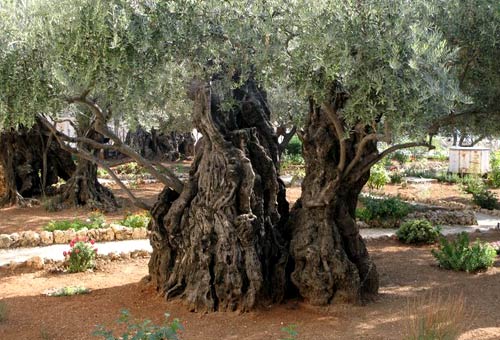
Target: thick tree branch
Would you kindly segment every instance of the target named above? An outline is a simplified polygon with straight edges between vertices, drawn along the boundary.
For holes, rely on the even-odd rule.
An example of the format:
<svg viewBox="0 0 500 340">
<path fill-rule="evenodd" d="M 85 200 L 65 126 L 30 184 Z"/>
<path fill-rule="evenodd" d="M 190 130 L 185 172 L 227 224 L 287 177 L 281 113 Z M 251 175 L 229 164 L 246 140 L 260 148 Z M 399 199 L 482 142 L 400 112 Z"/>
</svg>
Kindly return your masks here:
<svg viewBox="0 0 500 340">
<path fill-rule="evenodd" d="M 122 190 L 128 195 L 134 205 L 142 209 L 151 210 L 152 206 L 148 205 L 136 198 L 133 194 L 118 177 L 112 170 L 107 162 L 100 160 L 89 152 L 88 151 L 72 147 L 66 144 L 65 142 L 72 142 L 73 138 L 66 135 L 57 130 L 47 119 L 41 117 L 41 120 L 44 125 L 51 130 L 52 134 L 58 142 L 62 149 L 67 151 L 100 166 L 105 169 L 108 173 Z"/>
<path fill-rule="evenodd" d="M 390 147 L 385 150 L 381 153 L 376 156 L 369 159 L 364 163 L 359 172 L 359 174 L 362 174 L 369 170 L 373 165 L 382 159 L 386 156 L 398 150 L 415 147 L 426 147 L 430 150 L 436 148 L 428 142 L 422 141 L 424 142 L 411 142 L 399 144 Z"/>
<path fill-rule="evenodd" d="M 107 121 L 106 115 L 98 104 L 86 97 L 76 97 L 66 99 L 70 103 L 74 103 L 86 105 L 94 114 L 96 118 L 95 126 L 95 130 L 105 136 L 111 139 L 114 143 L 113 147 L 120 152 L 133 159 L 139 164 L 145 168 L 162 183 L 179 193 L 181 193 L 183 188 L 183 184 L 171 170 L 165 167 L 161 166 L 167 176 L 163 174 L 153 166 L 151 162 L 148 161 L 127 145 L 123 143 L 119 137 L 108 128 L 105 122 Z"/>
<path fill-rule="evenodd" d="M 326 103 L 322 105 L 322 109 L 326 112 L 335 129 L 340 146 L 340 155 L 337 167 L 338 171 L 341 172 L 344 170 L 346 161 L 346 151 L 345 132 L 341 122 L 338 116 L 334 110 Z"/>
</svg>

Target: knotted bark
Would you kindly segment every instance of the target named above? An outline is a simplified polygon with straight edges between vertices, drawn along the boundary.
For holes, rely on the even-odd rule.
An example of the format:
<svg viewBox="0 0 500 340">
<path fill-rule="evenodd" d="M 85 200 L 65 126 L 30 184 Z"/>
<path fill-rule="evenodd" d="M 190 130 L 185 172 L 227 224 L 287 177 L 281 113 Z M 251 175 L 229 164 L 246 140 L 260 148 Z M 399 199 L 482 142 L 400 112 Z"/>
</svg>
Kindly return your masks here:
<svg viewBox="0 0 500 340">
<path fill-rule="evenodd" d="M 51 194 L 50 186 L 58 182 L 59 178 L 66 180 L 70 178 L 75 170 L 75 165 L 69 153 L 61 149 L 57 141 L 50 136 L 50 132 L 37 120 L 32 128 L 21 127 L 17 130 L 10 130 L 0 133 L 0 161 L 2 168 L 4 187 L 0 196 L 0 205 L 7 204 L 18 204 L 22 205 L 30 199 L 38 197 L 44 193 Z"/>
<path fill-rule="evenodd" d="M 265 94 L 250 80 L 245 86 L 233 92 L 233 99 L 238 103 L 230 111 L 222 111 L 217 95 L 206 88 L 197 88 L 193 118 L 196 127 L 204 136 L 199 145 L 190 173 L 189 179 L 180 195 L 167 188 L 161 195 L 158 202 L 152 211 L 151 242 L 154 250 L 148 267 L 152 281 L 167 298 L 179 297 L 185 300 L 191 311 L 248 310 L 259 304 L 266 304 L 279 301 L 283 298 L 285 286 L 285 269 L 287 262 L 287 250 L 282 234 L 288 211 L 283 183 L 278 178 L 277 164 L 278 154 L 277 140 L 270 123 Z"/>
<path fill-rule="evenodd" d="M 373 154 L 377 154 L 375 142 L 366 143 L 362 150 L 358 147 L 362 137 L 361 131 L 352 131 L 345 136 L 339 134 L 331 119 L 323 109 L 312 107 L 306 123 L 306 128 L 302 134 L 303 146 L 303 154 L 306 166 L 306 175 L 302 184 L 302 195 L 291 211 L 289 224 L 292 235 L 290 250 L 291 256 L 294 260 L 294 268 L 291 278 L 301 296 L 313 305 L 323 305 L 338 301 L 357 303 L 370 294 L 376 293 L 378 289 L 378 275 L 375 265 L 370 258 L 355 221 L 355 212 L 358 195 L 369 177 L 369 169 L 361 173 L 356 163 L 361 163 Z M 363 152 L 363 157 L 356 157 L 357 152 Z M 353 162 L 349 172 L 345 170 Z M 343 146 L 345 152 L 340 151 Z"/>
</svg>

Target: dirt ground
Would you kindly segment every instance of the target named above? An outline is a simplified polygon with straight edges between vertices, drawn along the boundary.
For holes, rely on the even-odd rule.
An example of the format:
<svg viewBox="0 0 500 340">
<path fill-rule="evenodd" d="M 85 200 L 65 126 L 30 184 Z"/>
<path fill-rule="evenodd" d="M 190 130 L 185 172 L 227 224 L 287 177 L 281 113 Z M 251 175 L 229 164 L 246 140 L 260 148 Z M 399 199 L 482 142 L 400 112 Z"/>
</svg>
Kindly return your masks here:
<svg viewBox="0 0 500 340">
<path fill-rule="evenodd" d="M 89 215 L 89 210 L 76 208 L 55 212 L 48 212 L 41 206 L 29 208 L 9 207 L 0 209 L 0 234 L 18 232 L 26 230 L 41 230 L 44 225 L 53 220 L 76 219 L 74 218 L 84 219 Z M 375 194 L 383 194 L 395 196 L 399 195 L 402 199 L 421 200 L 428 200 L 458 202 L 470 205 L 472 204 L 470 195 L 462 193 L 456 185 L 452 185 L 439 183 L 434 183 L 427 185 L 420 185 L 404 187 L 400 185 L 386 185 L 382 190 L 374 191 Z M 106 214 L 106 218 L 110 222 L 121 220 L 126 213 L 139 211 L 140 210 L 132 206 L 123 191 L 114 186 L 111 186 L 113 191 L 120 201 L 122 206 L 118 211 Z M 160 183 L 152 183 L 150 184 L 141 184 L 132 191 L 136 196 L 144 200 L 149 204 L 153 205 L 163 187 Z M 292 205 L 300 196 L 301 191 L 300 187 L 287 188 L 287 198 Z M 500 194 L 500 188 L 494 191 Z"/>
<path fill-rule="evenodd" d="M 147 272 L 147 259 L 139 259 L 118 263 L 110 263 L 104 272 L 67 274 L 54 274 L 43 271 L 28 273 L 0 273 L 0 295 L 8 310 L 7 317 L 0 325 L 0 339 L 97 339 L 91 335 L 97 324 L 104 324 L 107 328 L 118 329 L 114 322 L 123 308 L 128 309 L 136 319 L 150 319 L 158 323 L 162 321 L 164 312 L 169 312 L 173 318 L 179 318 L 185 329 L 180 339 L 281 339 L 287 336 L 280 328 L 294 323 L 299 333 L 298 339 L 402 339 L 408 321 L 407 306 L 415 297 L 441 296 L 454 298 L 461 295 L 465 298 L 467 318 L 460 339 L 500 339 L 500 310 L 497 305 L 500 300 L 500 260 L 487 272 L 471 274 L 446 271 L 437 267 L 430 252 L 431 246 L 409 247 L 390 240 L 369 242 L 369 250 L 375 260 L 380 276 L 380 295 L 376 300 L 364 306 L 336 305 L 326 308 L 312 307 L 301 301 L 289 301 L 285 304 L 272 306 L 248 313 L 224 312 L 206 314 L 189 312 L 177 301 L 166 302 L 153 291 L 139 282 Z M 63 287 L 70 285 L 82 285 L 93 290 L 87 295 L 64 297 L 48 297 L 42 294 L 46 289 Z M 500 233 L 475 235 L 489 241 L 500 240 Z"/>
<path fill-rule="evenodd" d="M 41 231 L 44 225 L 53 220 L 86 219 L 91 211 L 83 208 L 73 208 L 55 212 L 47 212 L 42 205 L 30 208 L 12 207 L 0 208 L 0 234 L 5 234 L 29 230 Z M 140 209 L 133 207 L 123 191 L 112 184 L 111 188 L 121 204 L 121 208 L 114 212 L 104 214 L 108 222 L 112 222 L 123 219 L 125 214 L 140 211 Z M 155 203 L 158 195 L 161 191 L 164 185 L 157 183 L 141 184 L 135 189 L 131 189 L 134 195 L 151 205 Z"/>
</svg>

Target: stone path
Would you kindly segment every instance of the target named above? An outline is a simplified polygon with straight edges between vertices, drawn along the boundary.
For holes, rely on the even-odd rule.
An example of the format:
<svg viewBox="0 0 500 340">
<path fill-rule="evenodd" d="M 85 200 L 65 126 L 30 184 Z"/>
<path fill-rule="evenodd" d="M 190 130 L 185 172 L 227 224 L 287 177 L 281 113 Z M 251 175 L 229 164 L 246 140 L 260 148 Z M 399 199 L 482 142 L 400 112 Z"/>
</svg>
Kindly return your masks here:
<svg viewBox="0 0 500 340">
<path fill-rule="evenodd" d="M 42 247 L 5 249 L 0 249 L 0 266 L 8 264 L 12 261 L 18 263 L 24 262 L 34 256 L 38 256 L 44 259 L 50 259 L 58 261 L 63 259 L 63 251 L 68 250 L 68 245 L 61 244 Z M 129 240 L 125 241 L 119 241 L 96 243 L 99 254 L 119 253 L 124 252 L 126 253 L 138 250 L 143 250 L 151 252 L 152 250 L 149 240 Z M 463 231 L 469 232 L 473 232 L 477 230 L 486 231 L 492 228 L 496 228 L 500 222 L 500 218 L 480 213 L 476 213 L 478 225 L 468 226 L 444 226 L 442 230 L 443 234 L 457 234 Z M 383 229 L 372 228 L 368 229 L 361 229 L 360 233 L 363 238 L 370 239 L 394 236 L 397 229 Z"/>
<path fill-rule="evenodd" d="M 61 261 L 64 259 L 63 252 L 69 250 L 69 245 L 65 244 L 58 244 L 49 246 L 28 248 L 0 249 L 0 266 L 10 263 L 12 261 L 18 263 L 24 262 L 31 258 L 31 257 L 38 256 L 44 259 L 49 259 L 57 261 Z M 105 255 L 111 253 L 119 253 L 123 252 L 127 253 L 138 250 L 144 250 L 151 252 L 152 248 L 148 240 L 128 240 L 124 241 L 117 241 L 97 243 L 95 245 L 98 249 L 98 253 Z"/>
</svg>

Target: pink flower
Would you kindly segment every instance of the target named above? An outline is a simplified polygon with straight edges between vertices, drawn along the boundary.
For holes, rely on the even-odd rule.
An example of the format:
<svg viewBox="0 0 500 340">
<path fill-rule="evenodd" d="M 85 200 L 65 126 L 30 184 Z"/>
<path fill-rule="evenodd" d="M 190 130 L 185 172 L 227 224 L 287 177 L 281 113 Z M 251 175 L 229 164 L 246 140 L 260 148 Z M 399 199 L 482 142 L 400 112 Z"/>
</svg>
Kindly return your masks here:
<svg viewBox="0 0 500 340">
<path fill-rule="evenodd" d="M 67 252 L 65 251 L 63 251 L 63 256 L 67 256 Z"/>
<path fill-rule="evenodd" d="M 91 242 L 90 243 L 93 245 L 94 245 L 95 241 L 93 239 L 89 241 Z"/>
<path fill-rule="evenodd" d="M 75 252 L 77 255 L 80 251 L 80 249 L 76 248 L 75 251 Z"/>
</svg>

